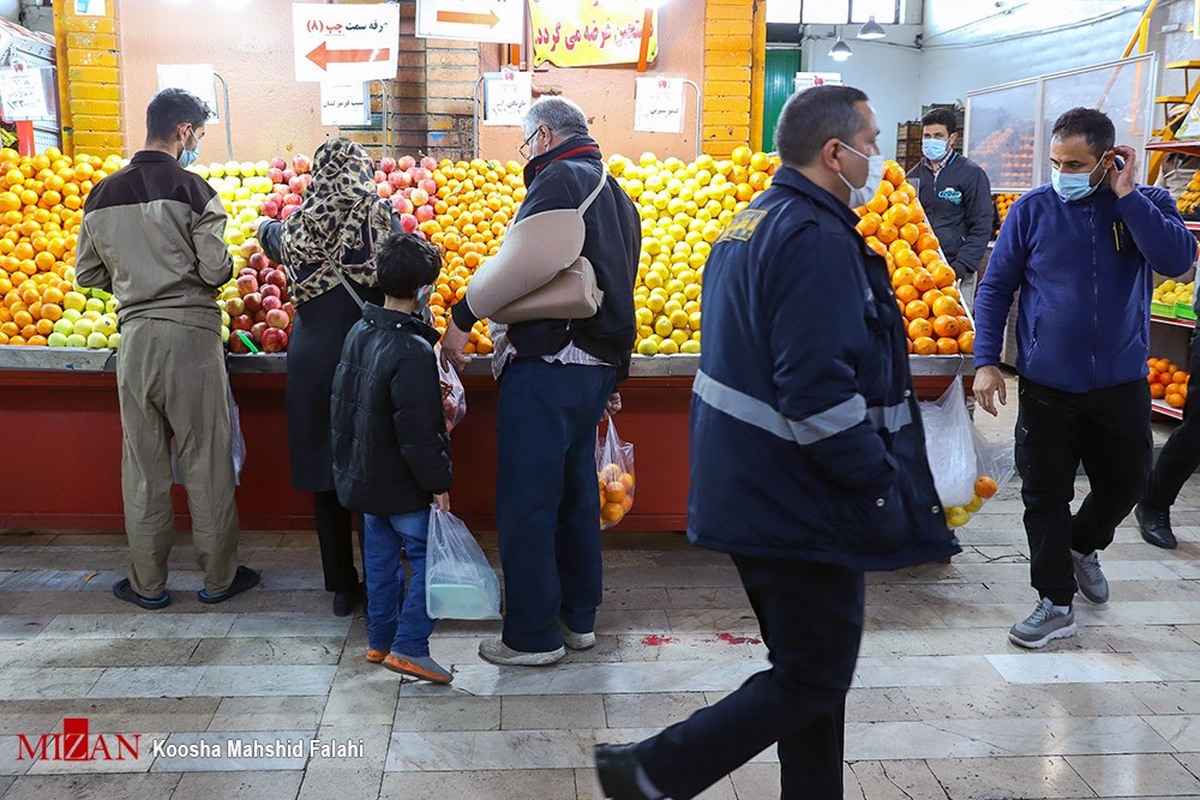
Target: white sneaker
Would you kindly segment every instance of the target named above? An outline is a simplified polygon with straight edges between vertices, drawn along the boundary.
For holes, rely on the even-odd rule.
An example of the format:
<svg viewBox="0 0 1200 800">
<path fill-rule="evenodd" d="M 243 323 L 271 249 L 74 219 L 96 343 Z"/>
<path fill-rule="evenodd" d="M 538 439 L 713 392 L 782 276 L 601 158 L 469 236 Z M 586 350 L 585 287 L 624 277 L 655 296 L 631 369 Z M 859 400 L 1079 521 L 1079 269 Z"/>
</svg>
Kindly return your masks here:
<svg viewBox="0 0 1200 800">
<path fill-rule="evenodd" d="M 573 650 L 580 651 L 589 649 L 595 646 L 596 642 L 596 636 L 593 630 L 583 633 L 572 631 L 564 624 L 560 623 L 560 627 L 566 648 Z"/>
<path fill-rule="evenodd" d="M 544 666 L 553 664 L 565 657 L 566 651 L 565 647 L 560 647 L 553 651 L 539 652 L 529 652 L 517 651 L 505 645 L 500 638 L 484 639 L 479 645 L 479 656 L 487 661 L 498 665 L 511 666 Z"/>
</svg>

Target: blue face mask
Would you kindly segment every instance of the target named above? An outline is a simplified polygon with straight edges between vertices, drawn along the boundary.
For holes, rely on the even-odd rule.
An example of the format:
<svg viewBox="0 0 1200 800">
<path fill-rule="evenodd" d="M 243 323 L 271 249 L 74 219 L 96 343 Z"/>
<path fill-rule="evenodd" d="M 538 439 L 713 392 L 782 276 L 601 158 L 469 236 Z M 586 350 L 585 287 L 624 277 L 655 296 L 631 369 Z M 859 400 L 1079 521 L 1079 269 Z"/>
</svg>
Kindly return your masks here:
<svg viewBox="0 0 1200 800">
<path fill-rule="evenodd" d="M 1084 199 L 1092 194 L 1099 187 L 1090 183 L 1092 175 L 1102 164 L 1098 163 L 1096 168 L 1088 173 L 1062 173 L 1058 167 L 1052 167 L 1051 176 L 1051 182 L 1054 189 L 1065 202 L 1074 202 Z"/>
<path fill-rule="evenodd" d="M 935 162 L 939 162 L 947 155 L 948 149 L 948 142 L 944 140 L 932 138 L 922 140 L 922 154 L 929 160 Z"/>
<path fill-rule="evenodd" d="M 193 148 L 187 148 L 185 139 L 185 148 L 181 153 L 178 160 L 181 166 L 185 168 L 191 165 L 197 161 L 199 156 L 199 141 L 193 132 L 192 136 L 194 143 Z"/>
</svg>

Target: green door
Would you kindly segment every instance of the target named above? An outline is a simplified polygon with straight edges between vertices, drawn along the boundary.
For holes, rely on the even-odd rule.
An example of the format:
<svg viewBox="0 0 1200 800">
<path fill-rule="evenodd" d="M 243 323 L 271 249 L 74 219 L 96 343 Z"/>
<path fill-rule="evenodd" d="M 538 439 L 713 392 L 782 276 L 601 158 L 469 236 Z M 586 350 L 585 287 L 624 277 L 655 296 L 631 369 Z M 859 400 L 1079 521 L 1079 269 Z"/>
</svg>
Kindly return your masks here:
<svg viewBox="0 0 1200 800">
<path fill-rule="evenodd" d="M 764 152 L 774 150 L 774 132 L 777 121 L 786 100 L 793 93 L 795 74 L 800 70 L 801 50 L 789 48 L 787 49 L 768 49 L 766 53 L 764 91 L 763 132 L 762 140 Z"/>
</svg>

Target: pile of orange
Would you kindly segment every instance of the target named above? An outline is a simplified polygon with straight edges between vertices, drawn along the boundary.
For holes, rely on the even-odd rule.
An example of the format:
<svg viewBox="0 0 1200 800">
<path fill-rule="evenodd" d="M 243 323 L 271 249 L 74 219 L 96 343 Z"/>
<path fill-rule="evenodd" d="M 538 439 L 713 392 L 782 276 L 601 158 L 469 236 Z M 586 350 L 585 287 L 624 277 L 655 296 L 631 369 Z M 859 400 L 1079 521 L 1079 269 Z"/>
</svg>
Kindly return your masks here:
<svg viewBox="0 0 1200 800">
<path fill-rule="evenodd" d="M 907 327 L 909 353 L 919 355 L 949 355 L 974 353 L 974 328 L 961 304 L 954 271 L 945 261 L 938 239 L 927 221 L 915 189 L 906 179 L 904 171 L 896 161 L 886 161 L 884 178 L 874 198 L 866 205 L 857 209 L 860 219 L 856 226 L 870 248 L 886 259 L 896 300 Z"/>
<path fill-rule="evenodd" d="M 110 156 L 106 160 L 80 153 L 73 159 L 64 156 L 57 148 L 50 148 L 40 155 L 23 157 L 11 149 L 0 149 L 0 332 L 0 345 L 22 345 L 45 346 L 56 322 L 63 317 L 65 295 L 73 289 L 75 252 L 84 201 L 94 184 L 122 166 L 118 156 Z"/>
<path fill-rule="evenodd" d="M 1182 409 L 1186 402 L 1190 376 L 1188 372 L 1177 368 L 1169 359 L 1162 359 L 1150 358 L 1147 362 L 1149 369 L 1147 380 L 1149 384 L 1152 399 L 1164 401 L 1173 408 Z"/>
<path fill-rule="evenodd" d="M 607 529 L 613 527 L 619 523 L 633 507 L 635 480 L 632 473 L 624 471 L 621 465 L 610 463 L 597 472 L 601 509 L 601 529 Z"/>
<path fill-rule="evenodd" d="M 999 194 L 994 197 L 994 200 L 997 211 L 999 222 L 995 232 L 998 236 L 1000 226 L 1002 226 L 1012 205 L 1021 196 L 1018 194 L 1009 193 L 1007 194 Z"/>
<path fill-rule="evenodd" d="M 421 223 L 418 229 L 443 250 L 443 268 L 430 301 L 430 308 L 439 331 L 444 332 L 451 306 L 464 298 L 471 277 L 479 266 L 498 251 L 505 232 L 525 194 L 522 166 L 514 161 L 480 160 L 452 162 L 447 159 L 441 162 L 432 177 L 439 187 L 434 204 L 435 218 Z M 488 355 L 493 349 L 486 322 L 481 320 L 473 327 L 466 353 Z"/>
</svg>

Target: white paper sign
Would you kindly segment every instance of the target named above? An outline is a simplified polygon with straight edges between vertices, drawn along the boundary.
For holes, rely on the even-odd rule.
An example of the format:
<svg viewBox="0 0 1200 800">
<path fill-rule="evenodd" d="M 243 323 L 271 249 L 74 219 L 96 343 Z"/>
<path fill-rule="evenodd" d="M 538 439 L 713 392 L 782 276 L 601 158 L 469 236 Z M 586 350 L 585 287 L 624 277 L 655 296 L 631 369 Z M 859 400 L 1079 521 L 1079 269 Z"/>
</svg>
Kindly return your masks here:
<svg viewBox="0 0 1200 800">
<path fill-rule="evenodd" d="M 416 36 L 424 38 L 443 38 L 482 42 L 517 43 L 522 42 L 525 25 L 525 0 L 417 0 L 416 21 Z"/>
<path fill-rule="evenodd" d="M 76 14 L 82 15 L 99 16 L 106 16 L 106 0 L 74 0 Z"/>
<path fill-rule="evenodd" d="M 48 98 L 47 77 L 44 73 L 52 71 L 48 69 L 23 69 L 0 71 L 0 104 L 5 119 L 11 122 L 36 120 L 53 116 L 54 102 Z"/>
<path fill-rule="evenodd" d="M 324 4 L 298 3 L 293 6 L 294 50 L 296 80 L 345 83 L 396 78 L 400 33 L 399 28 L 399 5 L 395 3 L 353 4 Z"/>
<path fill-rule="evenodd" d="M 214 72 L 212 64 L 158 64 L 157 68 L 158 86 L 160 91 L 167 88 L 176 88 L 185 90 L 197 96 L 207 104 L 210 110 L 209 124 L 218 121 L 218 108 L 214 80 Z"/>
<path fill-rule="evenodd" d="M 321 84 L 321 124 L 333 126 L 361 126 L 370 123 L 370 99 L 368 83 L 333 83 L 327 82 Z"/>
<path fill-rule="evenodd" d="M 511 70 L 484 74 L 484 115 L 483 124 L 499 126 L 521 126 L 525 113 L 532 102 L 532 83 L 530 74 Z"/>
<path fill-rule="evenodd" d="M 637 78 L 636 90 L 634 130 L 646 132 L 678 133 L 682 131 L 684 112 L 684 79 L 655 77 L 653 78 Z"/>
<path fill-rule="evenodd" d="M 828 85 L 842 85 L 842 73 L 811 72 L 797 72 L 794 78 L 794 92 L 798 92 L 815 86 Z"/>
</svg>

